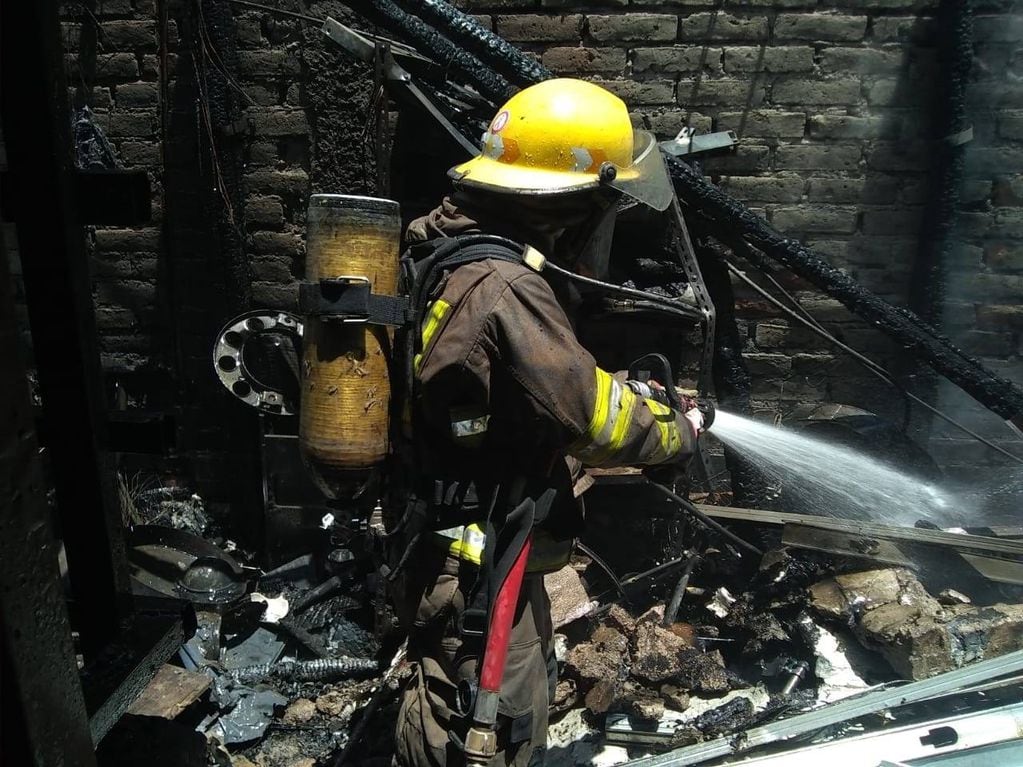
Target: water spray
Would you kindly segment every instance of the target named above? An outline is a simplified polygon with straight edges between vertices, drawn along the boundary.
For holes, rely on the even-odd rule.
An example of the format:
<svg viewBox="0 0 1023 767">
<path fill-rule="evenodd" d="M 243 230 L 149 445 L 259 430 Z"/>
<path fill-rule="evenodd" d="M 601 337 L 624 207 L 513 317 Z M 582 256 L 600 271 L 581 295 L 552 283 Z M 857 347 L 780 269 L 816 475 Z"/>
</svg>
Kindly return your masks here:
<svg viewBox="0 0 1023 767">
<path fill-rule="evenodd" d="M 934 522 L 942 521 L 957 504 L 955 498 L 943 489 L 902 472 L 883 462 L 848 447 L 838 445 L 789 429 L 774 426 L 719 410 L 714 421 L 714 436 L 755 463 L 762 472 L 815 507 L 820 515 L 853 520 L 880 520 L 890 524 L 912 525 L 921 518 Z"/>
</svg>

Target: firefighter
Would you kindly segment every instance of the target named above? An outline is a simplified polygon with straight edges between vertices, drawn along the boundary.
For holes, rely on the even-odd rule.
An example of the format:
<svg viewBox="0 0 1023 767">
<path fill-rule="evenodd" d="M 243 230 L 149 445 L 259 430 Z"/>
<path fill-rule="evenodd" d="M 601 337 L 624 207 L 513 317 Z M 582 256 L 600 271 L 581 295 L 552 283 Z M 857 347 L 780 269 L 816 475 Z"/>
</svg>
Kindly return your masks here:
<svg viewBox="0 0 1023 767">
<path fill-rule="evenodd" d="M 480 654 L 486 603 L 487 533 L 501 539 L 505 534 L 499 521 L 528 505 L 534 537 L 512 631 L 499 701 L 496 765 L 525 765 L 543 760 L 549 707 L 556 681 L 550 608 L 541 576 L 566 564 L 582 521 L 580 494 L 587 478 L 580 468 L 685 462 L 693 453 L 703 424 L 699 409 L 677 412 L 639 392 L 651 391 L 602 370 L 576 338 L 571 317 L 575 293 L 571 285 L 553 284 L 522 260 L 503 258 L 499 240 L 476 241 L 476 256 L 447 270 L 430 290 L 414 365 L 415 385 L 409 412 L 424 529 L 416 538 L 396 579 L 399 616 L 409 628 L 409 655 L 416 663 L 416 673 L 404 695 L 397 722 L 396 762 L 409 767 L 441 767 L 460 763 Z M 538 253 L 582 276 L 605 278 L 616 212 L 623 194 L 663 211 L 672 198 L 669 180 L 652 135 L 633 130 L 625 103 L 599 86 L 579 80 L 555 79 L 527 88 L 512 97 L 491 121 L 479 156 L 449 171 L 456 191 L 435 210 L 410 224 L 405 238 L 415 248 L 483 234 L 504 237 L 514 250 Z"/>
</svg>

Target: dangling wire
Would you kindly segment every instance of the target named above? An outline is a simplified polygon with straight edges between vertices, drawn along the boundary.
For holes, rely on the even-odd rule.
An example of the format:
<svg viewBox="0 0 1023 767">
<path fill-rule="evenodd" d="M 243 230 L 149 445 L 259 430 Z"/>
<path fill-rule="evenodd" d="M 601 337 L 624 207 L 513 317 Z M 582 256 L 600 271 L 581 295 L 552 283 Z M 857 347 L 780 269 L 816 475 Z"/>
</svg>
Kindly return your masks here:
<svg viewBox="0 0 1023 767">
<path fill-rule="evenodd" d="M 198 112 L 209 142 L 209 149 L 217 190 L 224 204 L 228 221 L 235 230 L 239 237 L 243 236 L 235 216 L 233 204 L 227 191 L 227 187 L 223 176 L 221 163 L 216 146 L 216 139 L 209 107 L 209 101 L 207 77 L 207 64 L 209 58 L 201 39 L 203 33 L 200 31 L 197 49 L 199 56 L 199 67 L 196 73 L 196 82 L 199 95 L 198 104 Z M 198 24 L 200 30 L 205 26 L 201 5 L 202 0 L 195 0 Z"/>
<path fill-rule="evenodd" d="M 1023 459 L 980 435 L 937 408 L 931 405 L 902 386 L 882 367 L 859 352 L 839 340 L 814 320 L 808 320 L 789 307 L 755 282 L 743 271 L 728 261 L 723 261 L 730 272 L 788 316 L 792 318 L 839 349 L 851 356 L 876 376 L 901 392 L 904 396 L 991 449 L 1019 463 L 1023 463 Z M 775 283 L 779 290 L 785 290 Z M 796 300 L 789 295 L 791 302 Z"/>
<path fill-rule="evenodd" d="M 210 39 L 207 23 L 202 8 L 201 0 L 196 3 L 199 21 L 198 27 L 201 44 L 204 54 L 223 77 L 229 86 L 242 96 L 250 105 L 257 105 L 255 100 L 250 96 L 230 73 Z"/>
</svg>

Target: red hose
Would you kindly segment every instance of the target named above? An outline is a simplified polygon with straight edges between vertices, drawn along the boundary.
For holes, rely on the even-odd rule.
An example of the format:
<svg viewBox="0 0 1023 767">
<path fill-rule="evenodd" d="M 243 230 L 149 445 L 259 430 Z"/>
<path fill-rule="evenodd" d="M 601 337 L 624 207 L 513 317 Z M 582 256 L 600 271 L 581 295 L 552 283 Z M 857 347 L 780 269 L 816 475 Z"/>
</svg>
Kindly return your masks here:
<svg viewBox="0 0 1023 767">
<path fill-rule="evenodd" d="M 511 568 L 495 600 L 488 632 L 480 678 L 480 689 L 494 693 L 499 693 L 503 677 L 510 637 L 526 565 L 532 542 L 532 533 L 527 538 Z"/>
</svg>

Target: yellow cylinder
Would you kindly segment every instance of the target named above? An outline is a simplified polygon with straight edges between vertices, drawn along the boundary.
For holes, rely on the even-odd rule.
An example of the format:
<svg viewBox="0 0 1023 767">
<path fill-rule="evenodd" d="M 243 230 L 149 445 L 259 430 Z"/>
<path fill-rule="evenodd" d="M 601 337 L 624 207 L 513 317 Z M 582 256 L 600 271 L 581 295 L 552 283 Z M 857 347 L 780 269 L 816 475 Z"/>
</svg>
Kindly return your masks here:
<svg viewBox="0 0 1023 767">
<path fill-rule="evenodd" d="M 332 499 L 348 496 L 352 484 L 385 459 L 389 448 L 390 385 L 387 366 L 392 332 L 384 326 L 311 316 L 305 318 L 304 327 L 300 421 L 300 442 L 303 458 L 316 483 Z M 368 280 L 373 293 L 394 295 L 397 287 L 400 232 L 399 203 L 372 197 L 321 194 L 310 197 L 307 218 L 307 250 L 305 279 L 310 282 L 339 277 Z"/>
</svg>

